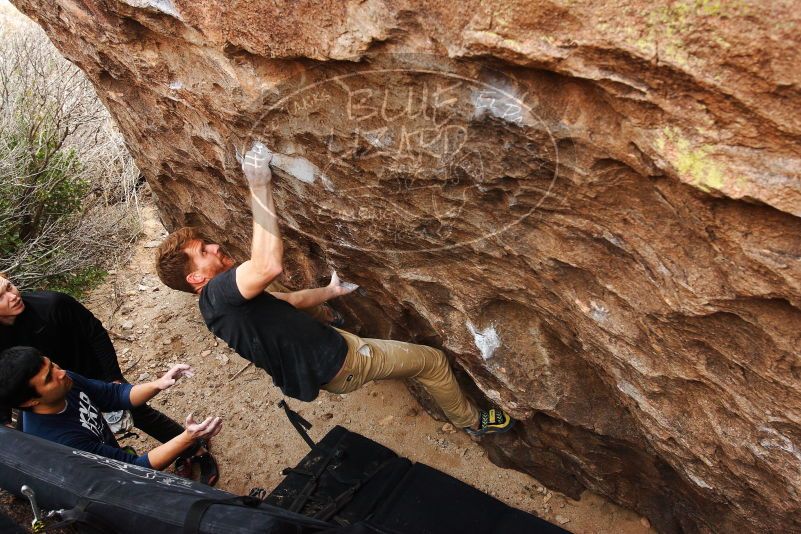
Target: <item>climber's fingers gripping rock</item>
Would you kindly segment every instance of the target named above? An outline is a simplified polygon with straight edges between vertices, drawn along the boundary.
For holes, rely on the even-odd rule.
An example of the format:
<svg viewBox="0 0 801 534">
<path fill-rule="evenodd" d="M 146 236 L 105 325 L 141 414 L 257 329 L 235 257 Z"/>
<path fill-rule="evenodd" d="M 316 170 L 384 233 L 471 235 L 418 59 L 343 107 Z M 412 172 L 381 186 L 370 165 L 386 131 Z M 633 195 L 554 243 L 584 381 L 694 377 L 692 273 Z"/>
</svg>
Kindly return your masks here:
<svg viewBox="0 0 801 534">
<path fill-rule="evenodd" d="M 251 188 L 258 187 L 264 187 L 270 183 L 272 176 L 270 165 L 270 161 L 272 160 L 273 154 L 267 147 L 260 142 L 255 142 L 250 150 L 244 156 L 242 163 L 243 172 Z"/>
</svg>

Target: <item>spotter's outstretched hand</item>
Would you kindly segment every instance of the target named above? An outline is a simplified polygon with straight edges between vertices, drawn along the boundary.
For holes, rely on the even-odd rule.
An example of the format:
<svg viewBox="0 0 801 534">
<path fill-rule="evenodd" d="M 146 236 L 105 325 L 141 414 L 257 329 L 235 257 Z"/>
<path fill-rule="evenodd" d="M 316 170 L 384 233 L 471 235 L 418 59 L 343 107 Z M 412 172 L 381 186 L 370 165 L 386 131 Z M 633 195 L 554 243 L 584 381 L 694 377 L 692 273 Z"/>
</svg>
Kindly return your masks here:
<svg viewBox="0 0 801 534">
<path fill-rule="evenodd" d="M 192 377 L 194 373 L 191 367 L 186 364 L 176 364 L 160 378 L 156 382 L 157 388 L 162 391 L 171 387 L 176 383 L 178 379 L 184 376 L 188 377 Z"/>
<path fill-rule="evenodd" d="M 193 414 L 190 413 L 186 419 L 185 424 L 185 431 L 192 439 L 205 438 L 210 438 L 218 434 L 222 426 L 222 420 L 218 417 L 208 417 L 203 421 L 198 423 L 194 419 Z"/>
<path fill-rule="evenodd" d="M 273 155 L 271 151 L 259 141 L 253 143 L 253 147 L 244 155 L 242 162 L 242 169 L 250 187 L 263 187 L 267 185 L 271 182 L 272 175 L 269 163 L 272 159 Z"/>
</svg>

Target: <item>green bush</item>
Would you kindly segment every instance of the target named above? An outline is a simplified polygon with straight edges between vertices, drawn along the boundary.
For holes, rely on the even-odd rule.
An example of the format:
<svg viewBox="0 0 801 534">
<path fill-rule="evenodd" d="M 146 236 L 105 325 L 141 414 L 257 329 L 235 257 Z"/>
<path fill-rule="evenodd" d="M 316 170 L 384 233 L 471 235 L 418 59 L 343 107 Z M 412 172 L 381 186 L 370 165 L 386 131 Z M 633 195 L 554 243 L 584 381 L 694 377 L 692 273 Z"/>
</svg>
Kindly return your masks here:
<svg viewBox="0 0 801 534">
<path fill-rule="evenodd" d="M 13 35 L 3 35 L 0 44 L 0 271 L 7 271 L 20 287 L 62 290 L 77 296 L 102 281 L 108 267 L 119 260 L 139 232 L 137 189 L 139 174 L 110 119 L 82 72 L 62 58 L 37 26 L 26 26 Z"/>
<path fill-rule="evenodd" d="M 47 285 L 47 289 L 68 293 L 77 299 L 83 298 L 88 291 L 102 283 L 108 273 L 106 270 L 98 267 L 87 267 L 81 270 L 60 276 L 53 276 L 49 278 Z"/>
</svg>

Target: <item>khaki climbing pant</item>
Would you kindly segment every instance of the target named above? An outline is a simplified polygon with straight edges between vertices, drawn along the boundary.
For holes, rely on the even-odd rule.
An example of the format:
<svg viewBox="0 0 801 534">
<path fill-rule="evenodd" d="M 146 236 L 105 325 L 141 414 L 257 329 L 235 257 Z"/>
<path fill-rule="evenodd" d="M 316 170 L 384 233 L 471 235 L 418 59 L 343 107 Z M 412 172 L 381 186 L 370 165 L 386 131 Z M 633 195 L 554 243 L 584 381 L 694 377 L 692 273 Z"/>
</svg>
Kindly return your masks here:
<svg viewBox="0 0 801 534">
<path fill-rule="evenodd" d="M 397 341 L 362 338 L 350 333 L 337 329 L 347 342 L 348 352 L 342 369 L 332 381 L 321 387 L 329 392 L 341 394 L 349 393 L 358 389 L 370 381 L 399 378 L 412 378 L 419 382 L 434 399 L 454 426 L 462 428 L 474 425 L 478 422 L 479 415 L 478 411 L 465 396 L 457 382 L 446 357 L 442 351 L 431 347 Z"/>
</svg>

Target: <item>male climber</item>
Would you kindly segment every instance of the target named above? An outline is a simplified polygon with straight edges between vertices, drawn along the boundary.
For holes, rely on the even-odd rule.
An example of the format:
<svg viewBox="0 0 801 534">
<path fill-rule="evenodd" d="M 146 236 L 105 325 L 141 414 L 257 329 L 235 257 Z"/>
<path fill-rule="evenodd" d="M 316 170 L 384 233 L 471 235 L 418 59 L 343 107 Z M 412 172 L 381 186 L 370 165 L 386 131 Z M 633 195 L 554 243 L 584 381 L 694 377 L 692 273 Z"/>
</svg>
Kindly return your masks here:
<svg viewBox="0 0 801 534">
<path fill-rule="evenodd" d="M 477 410 L 462 392 L 443 352 L 431 347 L 388 340 L 366 339 L 331 327 L 313 319 L 301 311 L 352 291 L 356 286 L 340 283 L 335 273 L 329 286 L 292 292 L 270 292 L 265 290 L 282 272 L 283 247 L 271 190 L 270 150 L 257 142 L 243 159 L 243 171 L 250 189 L 253 218 L 253 233 L 250 259 L 237 266 L 216 244 L 208 243 L 195 228 L 183 228 L 169 235 L 157 250 L 157 273 L 164 284 L 171 288 L 198 294 L 200 311 L 208 328 L 242 356 L 266 371 L 285 395 L 304 401 L 313 401 L 321 388 L 333 393 L 350 393 L 370 381 L 391 378 L 414 378 L 428 391 L 454 425 L 474 435 L 509 431 L 514 421 L 500 409 Z"/>
<path fill-rule="evenodd" d="M 23 410 L 24 432 L 77 449 L 145 467 L 162 470 L 187 450 L 195 446 L 197 440 L 214 436 L 221 429 L 221 419 L 210 417 L 200 423 L 195 422 L 190 413 L 186 420 L 186 425 L 182 432 L 165 443 L 140 456 L 120 447 L 100 412 L 130 409 L 144 404 L 160 392 L 172 386 L 182 376 L 191 374 L 190 366 L 182 364 L 175 365 L 158 380 L 133 386 L 126 383 L 117 384 L 88 379 L 80 375 L 62 369 L 34 347 L 16 346 L 0 352 L 0 402 Z"/>
</svg>

